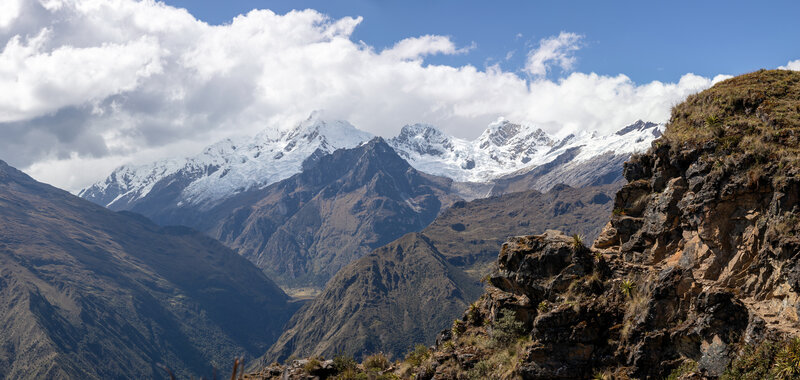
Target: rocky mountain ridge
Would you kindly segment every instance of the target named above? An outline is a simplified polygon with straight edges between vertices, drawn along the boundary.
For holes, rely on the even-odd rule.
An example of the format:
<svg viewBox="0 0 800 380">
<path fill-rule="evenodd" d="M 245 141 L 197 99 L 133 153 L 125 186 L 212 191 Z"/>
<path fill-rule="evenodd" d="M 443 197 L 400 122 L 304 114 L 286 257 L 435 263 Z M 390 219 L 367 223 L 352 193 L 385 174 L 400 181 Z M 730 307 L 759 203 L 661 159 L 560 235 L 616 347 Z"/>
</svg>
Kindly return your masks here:
<svg viewBox="0 0 800 380">
<path fill-rule="evenodd" d="M 519 361 L 510 369 L 521 378 L 586 378 L 598 373 L 617 378 L 664 378 L 671 375 L 699 378 L 737 377 L 748 371 L 762 371 L 753 364 L 734 361 L 748 349 L 770 341 L 800 339 L 798 264 L 800 260 L 797 217 L 800 212 L 800 172 L 797 143 L 800 126 L 800 74 L 786 71 L 761 71 L 722 82 L 675 107 L 664 138 L 656 141 L 649 153 L 635 156 L 624 166 L 627 183 L 616 195 L 612 219 L 589 250 L 574 238 L 555 233 L 511 239 L 499 254 L 498 272 L 489 279 L 492 286 L 451 337 L 451 351 L 442 339 L 438 351 L 457 352 L 466 345 L 460 334 L 494 334 L 486 326 L 497 326 L 503 315 L 514 315 L 529 340 L 518 346 Z M 772 357 L 764 357 L 767 374 L 780 378 L 800 376 L 796 347 L 789 341 Z M 482 361 L 447 360 L 425 377 L 450 378 L 460 370 L 475 368 Z M 493 368 L 480 369 L 491 377 Z"/>
<path fill-rule="evenodd" d="M 602 378 L 607 379 L 716 379 L 768 378 L 789 379 L 800 377 L 800 269 L 800 73 L 781 70 L 761 71 L 723 81 L 675 106 L 664 137 L 656 141 L 647 153 L 634 156 L 624 167 L 627 183 L 616 195 L 611 219 L 590 248 L 581 238 L 556 232 L 512 238 L 502 248 L 485 294 L 445 331 L 441 332 L 432 350 L 422 347 L 409 353 L 404 362 L 390 363 L 374 355 L 359 365 L 343 366 L 341 372 L 420 379 L 516 378 L 528 379 Z M 255 374 L 254 378 L 297 377 L 309 373 L 291 363 L 287 367 L 271 366 Z"/>
</svg>

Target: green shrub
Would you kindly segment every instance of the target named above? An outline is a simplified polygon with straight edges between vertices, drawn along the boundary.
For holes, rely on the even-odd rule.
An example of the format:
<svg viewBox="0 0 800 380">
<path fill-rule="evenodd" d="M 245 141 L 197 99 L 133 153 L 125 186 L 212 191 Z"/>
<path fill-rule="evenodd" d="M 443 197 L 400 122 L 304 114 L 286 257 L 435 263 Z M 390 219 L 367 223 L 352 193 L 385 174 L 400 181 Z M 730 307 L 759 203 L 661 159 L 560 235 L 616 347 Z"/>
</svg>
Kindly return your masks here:
<svg viewBox="0 0 800 380">
<path fill-rule="evenodd" d="M 551 307 L 549 302 L 547 300 L 543 300 L 538 304 L 537 308 L 540 313 L 545 313 L 549 311 Z"/>
<path fill-rule="evenodd" d="M 598 250 L 593 252 L 594 257 L 595 261 L 599 262 L 603 260 L 603 255 L 602 251 Z"/>
<path fill-rule="evenodd" d="M 738 357 L 732 361 L 731 365 L 720 378 L 720 380 L 755 380 L 766 379 L 772 377 L 770 373 L 776 356 L 779 349 L 779 345 L 773 342 L 766 341 L 756 346 L 750 345 L 746 346 Z"/>
<path fill-rule="evenodd" d="M 344 372 L 348 370 L 355 370 L 357 367 L 357 363 L 352 356 L 343 354 L 339 354 L 334 356 L 333 361 L 333 366 L 337 372 Z"/>
<path fill-rule="evenodd" d="M 349 368 L 335 376 L 333 379 L 338 380 L 369 380 L 369 376 L 365 373 L 361 372 L 354 368 Z"/>
<path fill-rule="evenodd" d="M 668 380 L 676 380 L 682 376 L 690 373 L 698 371 L 698 363 L 692 360 L 686 360 L 677 368 L 671 372 L 667 379 Z"/>
<path fill-rule="evenodd" d="M 429 358 L 431 353 L 429 349 L 425 345 L 421 344 L 417 344 L 414 349 L 414 350 L 410 352 L 407 356 L 405 360 L 410 364 L 415 367 L 419 366 Z M 447 342 L 452 343 L 453 342 Z"/>
<path fill-rule="evenodd" d="M 577 233 L 572 235 L 572 242 L 573 248 L 577 251 L 582 251 L 586 248 L 583 241 L 583 236 Z"/>
<path fill-rule="evenodd" d="M 492 367 L 490 363 L 484 360 L 477 362 L 468 372 L 466 376 L 470 379 L 480 380 L 489 378 L 492 371 Z"/>
<path fill-rule="evenodd" d="M 467 321 L 473 325 L 479 326 L 482 322 L 482 317 L 479 309 L 477 305 L 477 302 L 473 302 L 469 307 L 467 314 Z"/>
<path fill-rule="evenodd" d="M 784 345 L 784 347 L 778 352 L 775 363 L 773 368 L 773 372 L 777 379 L 796 379 L 800 378 L 800 337 L 795 337 Z"/>
<path fill-rule="evenodd" d="M 516 312 L 507 309 L 500 312 L 503 314 L 493 323 L 491 335 L 494 345 L 503 347 L 507 346 L 515 341 L 525 333 L 524 328 L 524 324 L 516 319 Z"/>
</svg>

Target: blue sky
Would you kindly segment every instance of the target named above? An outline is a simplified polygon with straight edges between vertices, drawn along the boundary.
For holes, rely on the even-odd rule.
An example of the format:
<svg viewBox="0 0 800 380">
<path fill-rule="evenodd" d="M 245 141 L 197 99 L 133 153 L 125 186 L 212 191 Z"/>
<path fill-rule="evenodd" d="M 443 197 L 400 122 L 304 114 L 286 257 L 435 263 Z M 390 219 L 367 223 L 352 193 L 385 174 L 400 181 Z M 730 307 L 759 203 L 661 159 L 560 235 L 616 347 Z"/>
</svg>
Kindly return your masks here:
<svg viewBox="0 0 800 380">
<path fill-rule="evenodd" d="M 455 137 L 474 139 L 499 118 L 535 126 L 557 137 L 572 133 L 612 133 L 639 119 L 667 123 L 673 105 L 729 76 L 766 68 L 800 69 L 800 2 L 688 1 L 651 2 L 635 1 L 404 1 L 238 0 L 216 1 L 178 0 L 87 0 L 53 1 L 4 0 L 0 21 L 0 137 L 1 158 L 38 179 L 74 191 L 95 182 L 120 165 L 196 154 L 221 139 L 289 129 L 319 110 L 327 120 L 345 120 L 368 133 L 391 138 L 406 124 L 428 123 Z"/>
<path fill-rule="evenodd" d="M 377 1 L 235 0 L 221 1 L 167 0 L 167 4 L 186 8 L 196 17 L 212 24 L 228 23 L 235 16 L 255 8 L 272 10 L 282 14 L 294 9 L 315 9 L 332 17 L 363 16 L 364 20 L 356 29 L 352 37 L 377 48 L 387 47 L 404 38 L 429 34 L 450 36 L 459 46 L 468 46 L 475 41 L 476 47 L 467 54 L 429 57 L 428 63 L 455 65 L 471 64 L 481 68 L 488 63 L 498 63 L 506 71 L 518 71 L 524 66 L 526 53 L 537 45 L 539 40 L 565 31 L 584 35 L 583 47 L 577 52 L 574 70 L 608 75 L 625 74 L 638 83 L 655 80 L 674 81 L 689 72 L 705 76 L 743 73 L 762 68 L 774 68 L 800 57 L 800 2 L 794 1 L 610 1 L 465 1 L 447 0 L 425 1 Z M 505 61 L 506 54 L 513 51 L 512 59 Z"/>
</svg>

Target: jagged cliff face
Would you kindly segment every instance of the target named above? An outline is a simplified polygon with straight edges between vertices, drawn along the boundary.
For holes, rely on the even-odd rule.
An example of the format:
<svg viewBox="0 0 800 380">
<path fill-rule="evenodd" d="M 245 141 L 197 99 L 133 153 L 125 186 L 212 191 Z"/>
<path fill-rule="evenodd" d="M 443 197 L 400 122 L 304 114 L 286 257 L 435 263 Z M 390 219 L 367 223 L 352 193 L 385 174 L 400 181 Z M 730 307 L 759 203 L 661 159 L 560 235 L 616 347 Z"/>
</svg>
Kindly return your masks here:
<svg viewBox="0 0 800 380">
<path fill-rule="evenodd" d="M 500 252 L 497 271 L 490 279 L 491 287 L 452 332 L 443 332 L 430 362 L 417 370 L 421 378 L 458 378 L 468 375 L 501 376 L 495 367 L 498 345 L 476 343 L 475 337 L 494 336 L 501 316 L 513 311 L 527 337 L 510 348 L 516 359 L 507 363 L 506 376 L 530 379 L 587 378 L 599 373 L 622 378 L 663 378 L 689 362 L 698 377 L 720 377 L 745 345 L 800 336 L 798 293 L 800 289 L 800 172 L 797 152 L 800 127 L 800 73 L 774 71 L 753 73 L 724 82 L 676 107 L 664 138 L 656 141 L 648 153 L 634 157 L 624 165 L 627 184 L 617 193 L 613 217 L 590 249 L 558 232 L 511 239 Z"/>
<path fill-rule="evenodd" d="M 798 257 L 800 241 L 796 235 L 800 182 L 797 169 L 781 170 L 777 162 L 762 164 L 753 155 L 746 153 L 721 160 L 710 152 L 714 147 L 676 149 L 666 141 L 648 155 L 638 157 L 626 165 L 626 174 L 630 183 L 619 192 L 615 201 L 615 214 L 595 246 L 618 253 L 626 262 L 663 267 L 676 267 L 690 271 L 698 286 L 719 288 L 734 294 L 752 310 L 754 316 L 766 320 L 767 327 L 794 333 L 798 333 Z"/>
</svg>

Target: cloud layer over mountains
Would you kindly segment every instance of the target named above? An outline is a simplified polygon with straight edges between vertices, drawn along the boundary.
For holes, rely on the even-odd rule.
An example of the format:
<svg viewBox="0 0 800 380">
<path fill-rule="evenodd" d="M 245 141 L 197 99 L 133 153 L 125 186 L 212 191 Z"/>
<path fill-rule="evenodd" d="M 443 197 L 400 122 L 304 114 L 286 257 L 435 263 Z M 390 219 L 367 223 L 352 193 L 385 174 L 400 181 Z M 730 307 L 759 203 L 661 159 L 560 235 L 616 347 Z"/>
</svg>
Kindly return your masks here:
<svg viewBox="0 0 800 380">
<path fill-rule="evenodd" d="M 332 19 L 314 10 L 294 11 L 281 16 L 268 10 L 254 10 L 223 25 L 209 25 L 185 11 L 149 0 L 8 0 L 0 19 L 0 150 L 5 160 L 44 181 L 74 190 L 105 176 L 114 167 L 128 161 L 140 162 L 161 157 L 192 154 L 211 142 L 230 135 L 253 134 L 266 128 L 286 128 L 304 119 L 314 110 L 324 109 L 328 118 L 348 120 L 363 130 L 382 136 L 394 136 L 405 123 L 429 122 L 456 136 L 473 139 L 497 116 L 533 124 L 555 134 L 584 128 L 607 133 L 638 119 L 664 122 L 670 107 L 692 93 L 708 87 L 723 76 L 711 79 L 687 73 L 677 83 L 633 83 L 626 75 L 607 76 L 569 71 L 584 37 L 567 31 L 545 39 L 529 53 L 526 67 L 520 72 L 507 72 L 496 66 L 489 67 L 429 65 L 424 58 L 434 54 L 468 54 L 472 46 L 456 46 L 449 37 L 430 35 L 407 38 L 382 51 L 350 37 L 361 17 Z M 552 71 L 565 74 L 559 79 L 547 78 Z"/>
</svg>

